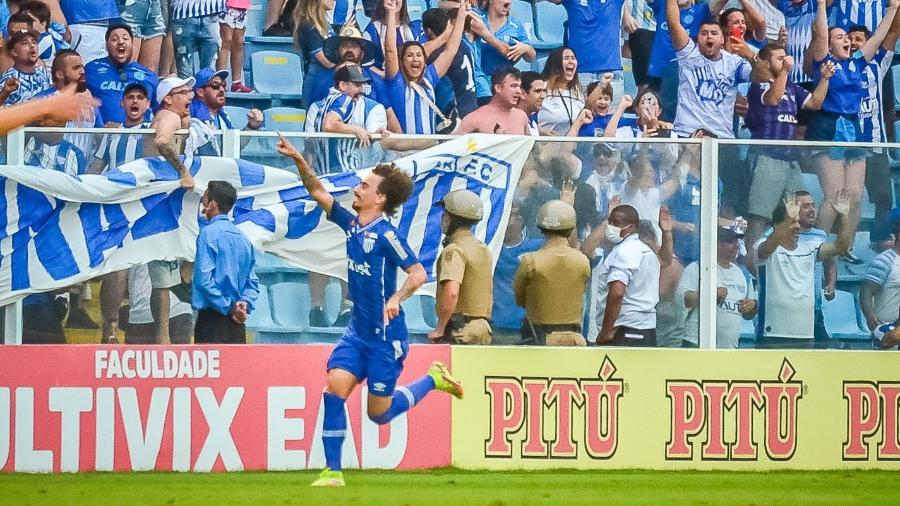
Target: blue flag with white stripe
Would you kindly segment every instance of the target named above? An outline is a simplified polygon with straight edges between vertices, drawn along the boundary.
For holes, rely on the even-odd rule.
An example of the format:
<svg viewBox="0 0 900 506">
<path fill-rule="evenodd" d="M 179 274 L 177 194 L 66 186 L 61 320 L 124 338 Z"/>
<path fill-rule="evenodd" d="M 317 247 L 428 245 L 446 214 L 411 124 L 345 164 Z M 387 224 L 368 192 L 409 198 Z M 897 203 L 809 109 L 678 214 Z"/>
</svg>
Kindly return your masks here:
<svg viewBox="0 0 900 506">
<path fill-rule="evenodd" d="M 176 170 L 162 158 L 149 158 L 128 163 L 101 175 L 70 176 L 56 171 L 22 166 L 0 166 L 0 219 L 6 226 L 0 233 L 0 305 L 8 304 L 28 294 L 67 287 L 109 273 L 154 260 L 194 259 L 196 238 L 203 219 L 199 215 L 199 199 L 210 180 L 225 180 L 238 188 L 238 200 L 232 213 L 235 222 L 257 248 L 274 254 L 306 270 L 346 279 L 345 236 L 311 199 L 295 173 L 239 160 L 210 157 L 185 159 L 196 182 L 194 192 L 180 188 Z M 466 187 L 482 197 L 486 217 L 476 226 L 476 236 L 485 241 L 496 259 L 499 255 L 516 184 L 534 142 L 534 138 L 475 134 L 455 139 L 393 162 L 412 176 L 415 185 L 412 196 L 392 220 L 423 263 L 430 278 L 422 293 L 434 294 L 433 274 L 441 242 L 439 201 L 450 191 Z M 324 186 L 349 209 L 353 188 L 371 168 L 353 173 L 333 174 L 322 178 Z"/>
</svg>

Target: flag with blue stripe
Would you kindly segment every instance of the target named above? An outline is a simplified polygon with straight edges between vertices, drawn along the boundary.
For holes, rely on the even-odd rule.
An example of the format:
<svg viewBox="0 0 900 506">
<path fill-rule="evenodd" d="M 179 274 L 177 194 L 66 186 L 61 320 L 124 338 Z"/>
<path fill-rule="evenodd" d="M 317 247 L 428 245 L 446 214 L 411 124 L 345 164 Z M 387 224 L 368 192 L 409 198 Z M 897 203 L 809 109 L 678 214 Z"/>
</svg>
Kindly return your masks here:
<svg viewBox="0 0 900 506">
<path fill-rule="evenodd" d="M 20 166 L 0 166 L 0 218 L 6 227 L 0 231 L 0 305 L 8 304 L 28 294 L 62 288 L 153 260 L 193 259 L 201 220 L 198 201 L 209 180 L 225 180 L 238 188 L 238 200 L 232 213 L 236 224 L 259 250 L 273 253 L 301 268 L 346 279 L 345 237 L 311 199 L 295 173 L 239 160 L 213 157 L 198 157 L 185 159 L 196 182 L 195 191 L 180 189 L 177 171 L 161 157 L 136 160 L 99 175 L 73 176 L 50 170 Z M 485 217 L 476 228 L 476 236 L 485 241 L 496 259 L 499 255 L 515 189 L 523 165 L 533 146 L 534 138 L 477 134 L 457 138 L 393 162 L 412 176 L 415 185 L 413 195 L 392 220 L 419 257 L 430 277 L 422 292 L 434 295 L 434 270 L 441 242 L 439 201 L 450 191 L 466 187 L 480 195 L 485 205 Z M 353 188 L 371 169 L 322 177 L 324 186 L 349 209 Z"/>
</svg>

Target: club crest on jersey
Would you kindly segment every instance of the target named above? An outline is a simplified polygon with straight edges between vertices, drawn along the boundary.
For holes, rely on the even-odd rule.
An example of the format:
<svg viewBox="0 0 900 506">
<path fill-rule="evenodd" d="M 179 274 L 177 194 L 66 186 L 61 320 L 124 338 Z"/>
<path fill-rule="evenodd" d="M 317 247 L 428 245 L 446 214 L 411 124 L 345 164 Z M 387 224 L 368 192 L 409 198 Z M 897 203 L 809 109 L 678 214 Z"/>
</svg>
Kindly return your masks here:
<svg viewBox="0 0 900 506">
<path fill-rule="evenodd" d="M 367 253 L 371 253 L 372 249 L 374 248 L 375 240 L 374 238 L 369 237 L 365 237 L 363 240 L 363 245 L 362 243 L 363 250 Z"/>
</svg>

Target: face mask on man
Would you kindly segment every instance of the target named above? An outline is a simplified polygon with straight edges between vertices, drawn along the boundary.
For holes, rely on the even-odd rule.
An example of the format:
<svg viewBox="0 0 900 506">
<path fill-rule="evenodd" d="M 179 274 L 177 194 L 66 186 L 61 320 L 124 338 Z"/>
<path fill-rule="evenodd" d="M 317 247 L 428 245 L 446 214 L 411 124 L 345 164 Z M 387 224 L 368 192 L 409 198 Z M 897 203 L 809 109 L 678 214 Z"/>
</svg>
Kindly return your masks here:
<svg viewBox="0 0 900 506">
<path fill-rule="evenodd" d="M 617 226 L 609 224 L 606 229 L 605 236 L 606 240 L 611 243 L 616 244 L 620 243 L 623 239 L 621 233 L 623 229 Z"/>
</svg>

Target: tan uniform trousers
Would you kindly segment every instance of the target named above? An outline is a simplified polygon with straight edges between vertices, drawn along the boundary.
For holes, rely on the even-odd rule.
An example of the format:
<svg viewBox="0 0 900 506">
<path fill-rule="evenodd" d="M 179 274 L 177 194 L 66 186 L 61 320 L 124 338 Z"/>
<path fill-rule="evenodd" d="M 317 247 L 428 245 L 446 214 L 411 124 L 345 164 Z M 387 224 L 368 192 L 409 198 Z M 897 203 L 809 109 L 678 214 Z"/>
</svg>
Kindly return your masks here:
<svg viewBox="0 0 900 506">
<path fill-rule="evenodd" d="M 485 319 L 478 318 L 470 320 L 460 328 L 451 330 L 450 335 L 454 343 L 460 344 L 487 345 L 491 344 L 492 332 L 489 321 Z"/>
<path fill-rule="evenodd" d="M 580 346 L 582 347 L 587 346 L 586 340 L 580 333 L 571 331 L 556 331 L 546 334 L 546 344 L 549 346 Z"/>
</svg>

